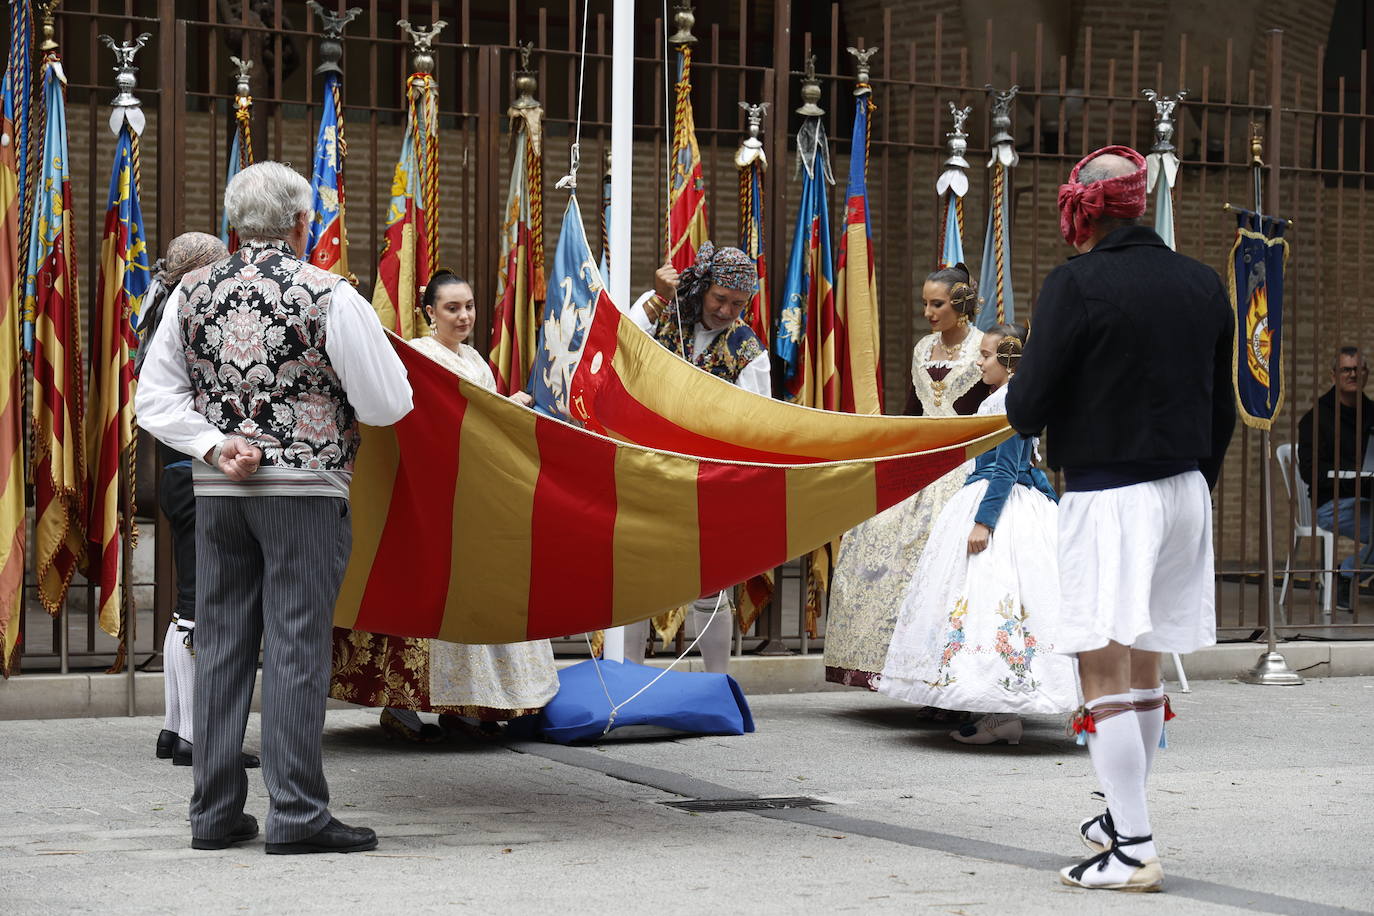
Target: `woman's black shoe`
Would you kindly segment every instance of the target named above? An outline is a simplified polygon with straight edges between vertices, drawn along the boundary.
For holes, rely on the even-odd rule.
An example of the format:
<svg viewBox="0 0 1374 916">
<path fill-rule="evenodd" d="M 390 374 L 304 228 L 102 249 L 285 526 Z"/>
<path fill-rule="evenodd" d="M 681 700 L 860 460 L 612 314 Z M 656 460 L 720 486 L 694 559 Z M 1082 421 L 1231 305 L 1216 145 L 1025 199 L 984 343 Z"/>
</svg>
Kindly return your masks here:
<svg viewBox="0 0 1374 916">
<path fill-rule="evenodd" d="M 178 736 L 174 736 L 175 741 L 170 755 L 175 766 L 193 766 L 193 745 Z M 262 765 L 258 756 L 244 752 L 240 753 L 242 767 L 246 769 L 258 768 Z"/>
<path fill-rule="evenodd" d="M 171 731 L 167 729 L 162 729 L 157 737 L 156 748 L 156 757 L 160 759 L 168 759 L 172 757 L 174 752 L 174 746 L 179 737 L 176 732 Z"/>
</svg>

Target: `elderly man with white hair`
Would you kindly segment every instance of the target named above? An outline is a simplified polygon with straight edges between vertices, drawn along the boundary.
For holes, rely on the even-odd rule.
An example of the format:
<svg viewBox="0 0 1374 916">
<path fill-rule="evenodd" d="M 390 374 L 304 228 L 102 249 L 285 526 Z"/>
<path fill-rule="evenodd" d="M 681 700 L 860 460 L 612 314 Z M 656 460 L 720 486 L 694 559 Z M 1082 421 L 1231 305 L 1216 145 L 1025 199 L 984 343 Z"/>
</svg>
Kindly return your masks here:
<svg viewBox="0 0 1374 916">
<path fill-rule="evenodd" d="M 331 816 L 320 741 L 329 684 L 332 613 L 351 545 L 348 490 L 361 424 L 389 425 L 413 407 L 407 374 L 370 306 L 347 281 L 303 262 L 312 206 L 309 182 L 284 164 L 263 161 L 239 172 L 225 189 L 225 211 L 243 242 L 238 252 L 184 276 L 160 320 L 144 361 L 135 403 L 139 424 L 159 440 L 192 457 L 197 519 L 197 686 L 194 705 L 194 790 L 190 805 L 193 849 L 220 849 L 257 837 L 257 820 L 245 812 L 247 778 L 239 759 L 262 646 L 262 767 L 269 796 L 266 853 L 360 852 L 377 846 L 373 830 L 346 826 Z"/>
<path fill-rule="evenodd" d="M 1171 250 L 1152 229 L 1135 224 L 1146 208 L 1146 169 L 1142 156 L 1125 146 L 1097 150 L 1076 165 L 1059 194 L 1061 233 L 1080 255 L 1049 272 L 1037 302 L 1030 338 L 1005 402 L 1009 423 L 1025 436 L 1047 431 L 1049 465 L 1064 471 L 1065 491 L 1059 514 L 1059 575 L 1062 597 L 1059 626 L 1051 636 L 1056 652 L 1077 656 L 1085 705 L 1073 724 L 1085 740 L 1109 810 L 1080 824 L 1079 836 L 1097 855 L 1060 873 L 1063 883 L 1087 888 L 1157 892 L 1164 882 L 1146 803 L 1146 780 L 1169 713 L 1158 670 L 1160 652 L 1186 653 L 1215 643 L 1214 582 L 1209 488 L 1215 485 L 1236 420 L 1231 380 L 1233 319 L 1223 284 L 1211 268 Z"/>
</svg>

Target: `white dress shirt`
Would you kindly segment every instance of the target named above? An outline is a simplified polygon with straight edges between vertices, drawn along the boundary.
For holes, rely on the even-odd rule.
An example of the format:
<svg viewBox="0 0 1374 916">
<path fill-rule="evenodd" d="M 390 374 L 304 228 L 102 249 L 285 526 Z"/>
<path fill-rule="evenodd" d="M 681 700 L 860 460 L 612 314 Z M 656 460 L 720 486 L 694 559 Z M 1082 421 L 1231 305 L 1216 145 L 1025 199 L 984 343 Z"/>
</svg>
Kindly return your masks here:
<svg viewBox="0 0 1374 916">
<path fill-rule="evenodd" d="M 748 363 L 734 382 L 737 387 L 765 397 L 772 398 L 770 355 L 765 351 Z M 652 336 L 655 324 L 648 316 L 646 306 L 655 293 L 651 290 L 642 295 L 634 304 L 627 315 L 639 328 Z M 694 330 L 693 354 L 702 354 L 726 328 L 711 330 L 698 320 Z"/>
<path fill-rule="evenodd" d="M 213 483 L 216 496 L 230 493 L 229 479 L 203 462 L 206 454 L 229 438 L 194 408 L 194 391 L 189 374 L 178 315 L 185 293 L 180 285 L 172 293 L 151 340 L 137 384 L 135 409 L 138 425 L 167 445 L 200 461 L 195 467 L 197 493 L 208 495 L 202 484 Z M 381 427 L 397 422 L 412 409 L 412 392 L 404 365 L 393 349 L 371 305 L 342 277 L 333 292 L 327 318 L 325 352 L 360 423 Z M 241 486 L 232 487 L 235 495 L 346 495 L 351 472 L 263 467 Z M 269 493 L 262 485 L 289 474 L 296 482 Z"/>
</svg>

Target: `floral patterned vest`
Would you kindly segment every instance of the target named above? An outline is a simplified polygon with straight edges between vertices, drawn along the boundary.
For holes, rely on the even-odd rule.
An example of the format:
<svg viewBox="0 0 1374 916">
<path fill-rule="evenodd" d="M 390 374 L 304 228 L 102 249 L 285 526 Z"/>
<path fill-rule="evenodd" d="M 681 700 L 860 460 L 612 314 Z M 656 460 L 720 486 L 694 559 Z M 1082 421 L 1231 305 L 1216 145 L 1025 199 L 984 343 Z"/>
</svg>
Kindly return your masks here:
<svg viewBox="0 0 1374 916">
<path fill-rule="evenodd" d="M 707 372 L 733 384 L 747 365 L 764 352 L 756 335 L 742 319 L 738 319 L 729 327 L 717 335 L 703 353 L 693 354 L 695 334 L 683 343 L 681 330 L 675 315 L 665 308 L 655 327 L 654 336 L 664 347 L 680 355 L 685 354 L 688 361 Z"/>
<path fill-rule="evenodd" d="M 332 293 L 340 278 L 297 259 L 284 241 L 250 240 L 226 261 L 189 273 L 183 282 L 184 296 L 178 314 L 196 409 L 225 434 L 241 436 L 263 449 L 263 466 L 318 470 L 351 470 L 359 443 L 358 422 L 324 348 Z"/>
</svg>

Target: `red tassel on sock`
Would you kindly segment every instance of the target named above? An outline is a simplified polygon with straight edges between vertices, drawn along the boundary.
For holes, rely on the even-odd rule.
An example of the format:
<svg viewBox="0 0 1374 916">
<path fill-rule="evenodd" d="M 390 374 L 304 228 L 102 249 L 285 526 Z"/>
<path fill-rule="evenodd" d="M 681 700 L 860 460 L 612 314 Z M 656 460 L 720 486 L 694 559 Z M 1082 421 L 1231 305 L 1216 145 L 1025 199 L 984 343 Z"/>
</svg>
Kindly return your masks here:
<svg viewBox="0 0 1374 916">
<path fill-rule="evenodd" d="M 1168 696 L 1166 694 L 1163 699 L 1164 701 L 1164 721 L 1167 722 L 1177 716 L 1172 710 L 1170 701 Z"/>
</svg>

